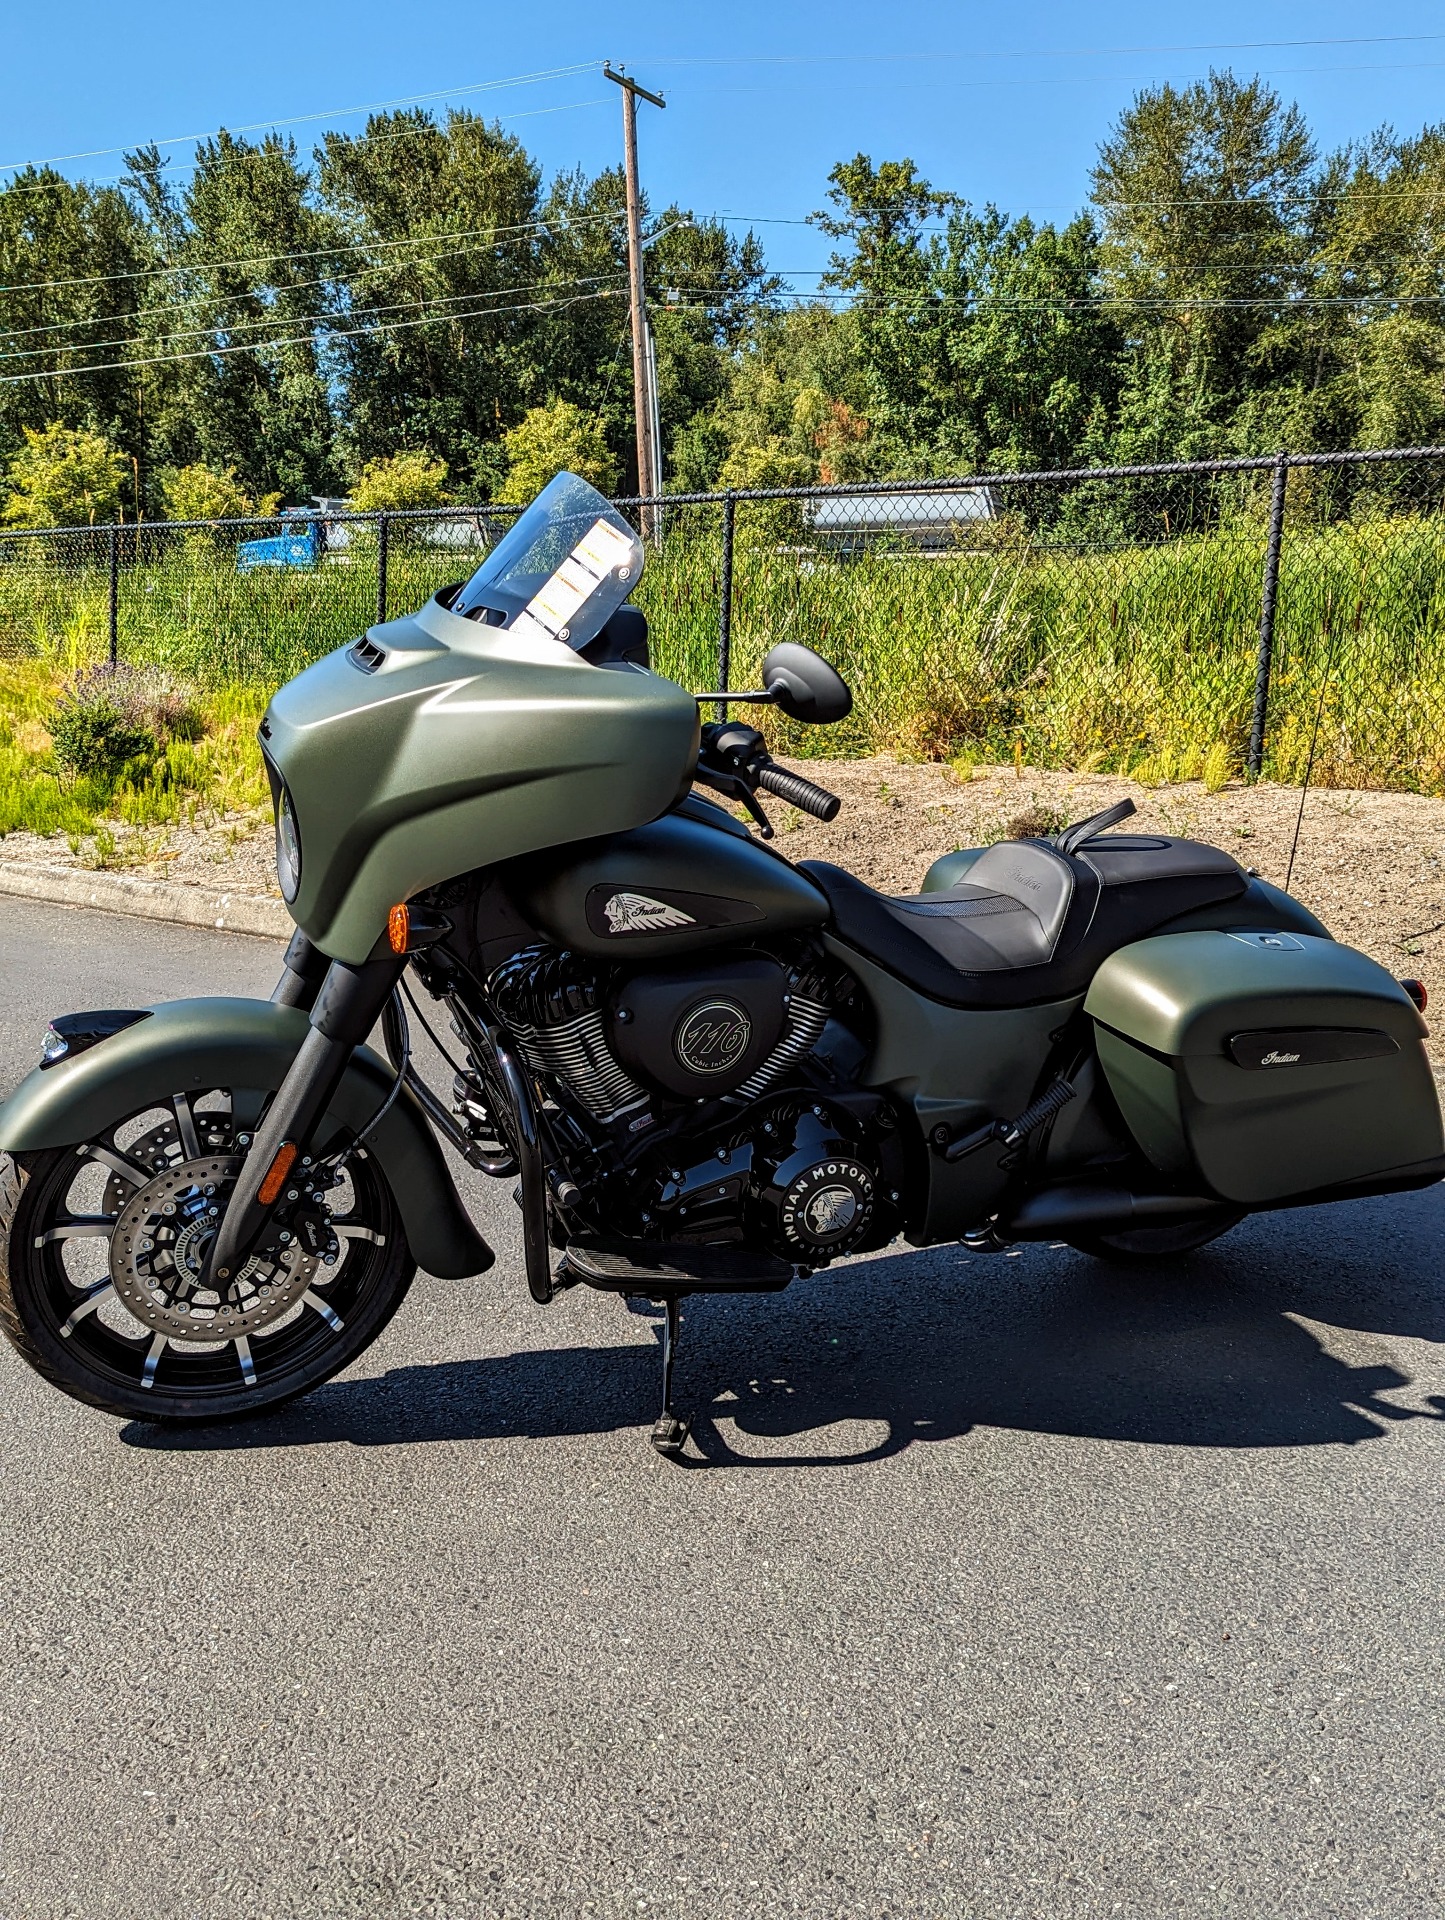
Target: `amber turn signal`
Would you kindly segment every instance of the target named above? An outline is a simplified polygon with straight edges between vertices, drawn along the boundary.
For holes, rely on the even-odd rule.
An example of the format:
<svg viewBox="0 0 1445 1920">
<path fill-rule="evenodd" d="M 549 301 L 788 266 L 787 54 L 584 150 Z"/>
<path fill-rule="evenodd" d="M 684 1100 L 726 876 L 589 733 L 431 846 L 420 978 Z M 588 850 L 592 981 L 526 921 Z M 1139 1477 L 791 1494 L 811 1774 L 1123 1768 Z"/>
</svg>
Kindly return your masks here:
<svg viewBox="0 0 1445 1920">
<path fill-rule="evenodd" d="M 287 1141 L 280 1146 L 258 1190 L 258 1199 L 264 1205 L 270 1206 L 277 1198 L 298 1153 L 298 1144 Z"/>
<path fill-rule="evenodd" d="M 388 941 L 393 952 L 398 955 L 404 955 L 408 950 L 410 935 L 410 917 L 408 907 L 404 904 L 399 904 L 392 907 L 388 917 Z"/>
</svg>

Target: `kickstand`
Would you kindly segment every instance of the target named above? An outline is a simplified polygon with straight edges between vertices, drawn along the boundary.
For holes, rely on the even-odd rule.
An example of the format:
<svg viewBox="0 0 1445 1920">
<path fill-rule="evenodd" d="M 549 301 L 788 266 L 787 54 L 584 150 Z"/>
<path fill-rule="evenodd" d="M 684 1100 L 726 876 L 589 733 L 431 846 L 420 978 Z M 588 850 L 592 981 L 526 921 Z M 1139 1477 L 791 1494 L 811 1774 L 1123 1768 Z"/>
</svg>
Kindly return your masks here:
<svg viewBox="0 0 1445 1920">
<path fill-rule="evenodd" d="M 662 1332 L 662 1408 L 651 1434 L 651 1444 L 656 1451 L 668 1457 L 678 1457 L 682 1452 L 688 1436 L 689 1423 L 675 1414 L 672 1408 L 672 1388 L 675 1357 L 680 1333 L 680 1295 L 668 1294 L 664 1300 L 665 1317 Z"/>
</svg>

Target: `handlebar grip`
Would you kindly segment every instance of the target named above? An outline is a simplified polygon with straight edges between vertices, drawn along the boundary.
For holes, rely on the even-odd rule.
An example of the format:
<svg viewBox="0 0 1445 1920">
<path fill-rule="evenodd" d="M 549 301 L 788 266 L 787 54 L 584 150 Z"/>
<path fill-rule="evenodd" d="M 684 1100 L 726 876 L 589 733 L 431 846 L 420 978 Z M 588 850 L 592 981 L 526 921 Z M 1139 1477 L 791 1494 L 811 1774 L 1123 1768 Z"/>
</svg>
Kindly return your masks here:
<svg viewBox="0 0 1445 1920">
<path fill-rule="evenodd" d="M 773 763 L 762 766 L 757 777 L 757 786 L 801 810 L 825 822 L 831 822 L 840 811 L 840 799 L 819 786 Z"/>
</svg>

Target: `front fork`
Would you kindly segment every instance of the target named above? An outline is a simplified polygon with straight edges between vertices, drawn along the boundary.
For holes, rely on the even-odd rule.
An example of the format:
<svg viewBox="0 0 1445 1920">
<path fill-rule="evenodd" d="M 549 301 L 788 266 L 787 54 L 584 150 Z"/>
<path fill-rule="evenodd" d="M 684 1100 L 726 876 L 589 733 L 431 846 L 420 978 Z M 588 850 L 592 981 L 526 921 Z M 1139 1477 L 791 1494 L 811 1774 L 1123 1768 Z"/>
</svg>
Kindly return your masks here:
<svg viewBox="0 0 1445 1920">
<path fill-rule="evenodd" d="M 385 1009 L 407 960 L 372 961 L 354 970 L 329 961 L 298 928 L 286 949 L 283 974 L 272 996 L 273 1003 L 309 1010 L 311 1029 L 262 1123 L 214 1244 L 209 1272 L 217 1283 L 226 1283 L 253 1249 L 275 1202 L 262 1197 L 278 1153 L 305 1150 L 306 1134 L 324 1112 L 354 1048 Z M 553 1298 L 554 1282 L 547 1222 L 546 1173 L 537 1113 L 524 1073 L 501 1034 L 478 1032 L 476 1043 L 489 1045 L 514 1116 L 517 1161 L 485 1155 L 459 1127 L 424 1082 L 409 1074 L 407 1080 L 434 1125 L 473 1166 L 495 1178 L 518 1173 L 527 1284 L 534 1300 L 543 1305 Z M 384 1028 L 388 1055 L 400 1068 L 398 1036 Z M 338 1029 L 337 1007 L 355 1008 L 355 1022 Z M 356 1038 L 336 1047 L 329 1036 L 355 1031 Z"/>
<path fill-rule="evenodd" d="M 298 930 L 287 949 L 285 971 L 272 997 L 277 1004 L 309 1007 L 310 1028 L 257 1131 L 208 1254 L 201 1283 L 223 1291 L 250 1256 L 286 1186 L 291 1167 L 305 1149 L 341 1083 L 355 1049 L 365 1040 L 401 978 L 407 956 L 390 954 L 355 965 L 327 961 Z"/>
</svg>

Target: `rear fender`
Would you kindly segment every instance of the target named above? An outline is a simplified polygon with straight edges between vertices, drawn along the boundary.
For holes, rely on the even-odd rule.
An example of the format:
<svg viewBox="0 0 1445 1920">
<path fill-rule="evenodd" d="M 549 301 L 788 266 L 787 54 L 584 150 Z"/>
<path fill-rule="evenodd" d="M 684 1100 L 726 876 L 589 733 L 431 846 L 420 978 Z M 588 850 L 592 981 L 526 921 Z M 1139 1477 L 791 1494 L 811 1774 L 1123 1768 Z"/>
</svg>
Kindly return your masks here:
<svg viewBox="0 0 1445 1920">
<path fill-rule="evenodd" d="M 143 1019 L 69 1059 L 31 1072 L 0 1110 L 0 1150 L 22 1153 L 79 1143 L 149 1104 L 165 1104 L 174 1091 L 201 1092 L 226 1085 L 265 1090 L 278 1088 L 309 1028 L 305 1011 L 250 999 L 210 997 L 162 1003 Z M 417 1101 L 405 1087 L 366 1144 L 385 1175 L 402 1218 L 411 1252 L 424 1269 L 443 1278 L 459 1278 L 482 1273 L 495 1258 L 464 1210 L 436 1140 Z M 327 1112 L 329 1122 L 358 1131 L 380 1107 L 395 1078 L 394 1071 L 377 1053 L 359 1047 Z"/>
</svg>

